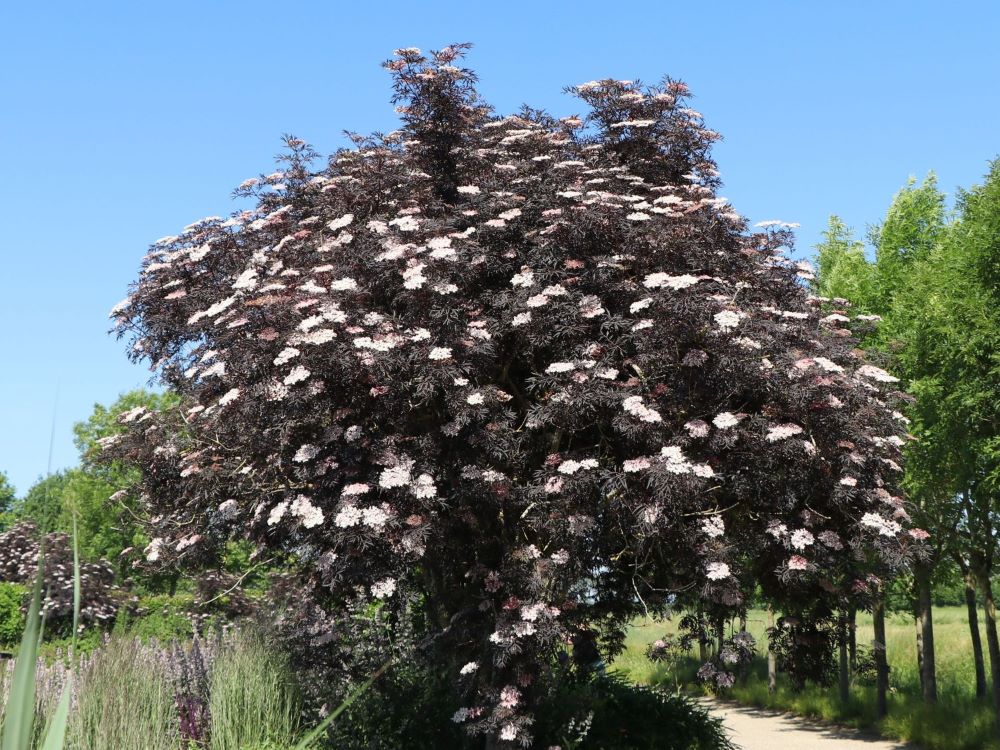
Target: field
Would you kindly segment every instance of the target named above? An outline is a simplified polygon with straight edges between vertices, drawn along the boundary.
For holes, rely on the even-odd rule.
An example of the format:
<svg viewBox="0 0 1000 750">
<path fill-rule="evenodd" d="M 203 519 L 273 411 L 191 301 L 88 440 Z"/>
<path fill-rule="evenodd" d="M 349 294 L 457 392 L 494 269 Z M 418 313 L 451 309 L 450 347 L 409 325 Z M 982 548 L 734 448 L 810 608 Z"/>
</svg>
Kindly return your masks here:
<svg viewBox="0 0 1000 750">
<path fill-rule="evenodd" d="M 941 607 L 934 610 L 939 705 L 930 711 L 921 704 L 916 657 L 915 628 L 911 617 L 903 614 L 892 615 L 887 622 L 887 643 L 890 668 L 890 705 L 888 718 L 879 723 L 874 716 L 874 688 L 856 685 L 852 687 L 851 701 L 845 705 L 838 700 L 836 686 L 825 688 L 811 686 L 801 693 L 794 694 L 779 674 L 779 690 L 773 695 L 767 691 L 764 630 L 767 626 L 766 612 L 751 611 L 747 627 L 757 640 L 761 653 L 746 681 L 729 691 L 728 697 L 743 703 L 791 711 L 801 715 L 853 726 L 878 728 L 885 736 L 918 742 L 928 750 L 999 750 L 1000 742 L 994 734 L 991 709 L 988 703 L 976 701 L 971 642 L 965 609 L 960 607 Z M 676 622 L 644 620 L 636 622 L 629 635 L 626 651 L 613 665 L 638 682 L 695 687 L 694 674 L 697 663 L 694 653 L 674 671 L 647 661 L 644 651 L 649 643 L 662 635 L 676 632 Z M 870 644 L 873 637 L 870 617 L 859 614 L 857 640 L 859 647 Z"/>
</svg>

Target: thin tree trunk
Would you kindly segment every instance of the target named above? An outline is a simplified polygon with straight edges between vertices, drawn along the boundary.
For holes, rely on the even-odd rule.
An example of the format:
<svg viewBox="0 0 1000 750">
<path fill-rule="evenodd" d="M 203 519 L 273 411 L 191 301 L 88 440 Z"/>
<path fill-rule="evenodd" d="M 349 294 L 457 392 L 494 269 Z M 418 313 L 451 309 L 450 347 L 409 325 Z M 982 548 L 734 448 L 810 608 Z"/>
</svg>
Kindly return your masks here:
<svg viewBox="0 0 1000 750">
<path fill-rule="evenodd" d="M 936 665 L 932 610 L 932 592 L 930 571 L 920 566 L 917 570 L 916 580 L 917 586 L 917 608 L 919 619 L 921 654 L 921 680 L 923 700 L 928 704 L 935 704 L 937 700 Z"/>
<path fill-rule="evenodd" d="M 768 679 L 768 687 L 769 693 L 775 693 L 777 686 L 777 681 L 776 656 L 771 645 L 769 636 L 768 643 L 767 659 Z M 773 610 L 769 608 L 768 612 L 769 620 L 769 629 L 773 631 L 774 625 L 774 615 Z"/>
<path fill-rule="evenodd" d="M 918 667 L 918 672 L 921 694 L 925 694 L 925 672 L 924 659 L 923 636 L 919 608 L 915 606 L 914 613 L 914 622 L 916 637 L 916 652 Z"/>
<path fill-rule="evenodd" d="M 839 696 L 841 703 L 845 704 L 849 702 L 850 694 L 849 663 L 848 648 L 848 623 L 846 613 L 842 612 L 840 617 L 839 648 Z"/>
<path fill-rule="evenodd" d="M 965 596 L 975 668 L 976 690 L 977 699 L 982 700 L 986 698 L 987 692 L 984 656 L 979 628 L 975 582 L 970 572 L 965 574 Z"/>
<path fill-rule="evenodd" d="M 857 673 L 857 639 L 856 641 L 857 629 L 856 624 L 857 610 L 856 606 L 852 604 L 849 609 L 848 618 L 848 625 L 849 629 L 848 636 L 848 642 L 850 669 L 851 680 L 853 684 L 854 675 Z"/>
<path fill-rule="evenodd" d="M 1000 729 L 1000 641 L 998 641 L 996 604 L 993 597 L 992 586 L 988 575 L 982 574 L 978 576 L 984 600 L 985 619 L 987 642 L 990 659 L 994 708 L 997 720 L 997 725 Z"/>
<path fill-rule="evenodd" d="M 873 615 L 874 637 L 873 649 L 876 668 L 876 712 L 879 719 L 884 718 L 888 713 L 887 697 L 888 687 L 888 671 L 885 628 L 885 604 L 881 591 L 873 606 Z"/>
<path fill-rule="evenodd" d="M 716 623 L 716 656 L 719 657 L 723 649 L 724 639 L 724 617 L 719 616 Z"/>
</svg>

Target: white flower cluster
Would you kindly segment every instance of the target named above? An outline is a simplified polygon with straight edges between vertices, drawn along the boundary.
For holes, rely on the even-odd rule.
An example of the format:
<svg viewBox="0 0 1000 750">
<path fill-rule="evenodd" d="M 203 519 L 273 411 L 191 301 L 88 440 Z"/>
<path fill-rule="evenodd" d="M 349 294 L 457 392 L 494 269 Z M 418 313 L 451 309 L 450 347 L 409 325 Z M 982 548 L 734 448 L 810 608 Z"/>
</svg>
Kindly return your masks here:
<svg viewBox="0 0 1000 750">
<path fill-rule="evenodd" d="M 731 571 L 727 563 L 715 561 L 716 562 L 709 562 L 706 566 L 706 577 L 711 581 L 722 580 L 731 576 Z"/>
<path fill-rule="evenodd" d="M 643 400 L 640 396 L 630 396 L 623 401 L 623 407 L 626 412 L 637 417 L 642 421 L 653 423 L 657 423 L 663 421 L 660 413 L 653 409 L 644 405 Z"/>
<path fill-rule="evenodd" d="M 291 505 L 291 509 L 294 514 L 299 517 L 304 528 L 313 528 L 322 524 L 325 520 L 324 515 L 322 510 L 312 504 L 310 499 L 303 495 L 298 495 Z"/>
<path fill-rule="evenodd" d="M 396 579 L 388 577 L 373 584 L 370 589 L 372 596 L 378 599 L 385 599 L 393 595 L 396 590 Z"/>
<path fill-rule="evenodd" d="M 901 530 L 900 524 L 892 520 L 885 518 L 879 514 L 870 512 L 864 514 L 861 520 L 861 524 L 874 529 L 882 536 L 893 537 L 898 534 Z"/>
<path fill-rule="evenodd" d="M 863 365 L 856 370 L 855 375 L 867 378 L 884 383 L 894 383 L 899 382 L 899 378 L 893 376 L 884 370 L 872 365 Z"/>
<path fill-rule="evenodd" d="M 728 429 L 734 427 L 741 421 L 741 417 L 729 412 L 721 412 L 714 417 L 713 423 L 717 429 Z"/>
<path fill-rule="evenodd" d="M 797 550 L 803 550 L 814 543 L 814 535 L 809 531 L 805 529 L 798 529 L 793 531 L 790 537 L 790 543 L 793 548 Z"/>
<path fill-rule="evenodd" d="M 664 446 L 661 450 L 660 457 L 667 471 L 674 474 L 687 474 L 692 473 L 701 478 L 709 478 L 715 475 L 714 471 L 710 465 L 706 464 L 693 464 L 686 458 L 679 446 Z"/>
<path fill-rule="evenodd" d="M 766 434 L 766 440 L 773 443 L 803 433 L 803 427 L 791 423 L 787 423 L 771 427 Z"/>
<path fill-rule="evenodd" d="M 320 452 L 320 447 L 310 444 L 303 444 L 297 451 L 293 457 L 293 462 L 300 463 L 306 463 L 314 459 Z"/>
<path fill-rule="evenodd" d="M 627 473 L 636 473 L 651 467 L 652 463 L 648 457 L 640 457 L 638 458 L 625 460 L 623 463 L 623 470 Z"/>
<path fill-rule="evenodd" d="M 713 515 L 702 520 L 701 525 L 702 532 L 712 538 L 717 538 L 723 535 L 725 531 L 725 525 L 723 519 L 717 515 Z"/>
<path fill-rule="evenodd" d="M 722 332 L 728 332 L 738 327 L 742 320 L 746 317 L 745 313 L 729 310 L 725 310 L 717 313 L 713 316 L 716 324 Z"/>
<path fill-rule="evenodd" d="M 586 459 L 579 461 L 571 459 L 561 462 L 556 470 L 563 474 L 572 475 L 581 470 L 598 468 L 599 463 L 597 459 Z"/>
<path fill-rule="evenodd" d="M 675 276 L 661 272 L 647 275 L 643 281 L 643 285 L 648 288 L 669 288 L 675 290 L 679 290 L 687 288 L 699 282 L 699 277 L 687 274 Z"/>
</svg>

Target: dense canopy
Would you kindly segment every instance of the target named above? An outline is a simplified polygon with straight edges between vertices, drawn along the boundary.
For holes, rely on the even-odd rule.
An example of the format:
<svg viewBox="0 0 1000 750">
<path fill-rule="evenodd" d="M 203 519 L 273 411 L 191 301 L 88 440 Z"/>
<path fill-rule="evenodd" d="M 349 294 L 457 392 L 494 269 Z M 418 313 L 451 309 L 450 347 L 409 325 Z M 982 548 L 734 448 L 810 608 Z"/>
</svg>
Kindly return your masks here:
<svg viewBox="0 0 1000 750">
<path fill-rule="evenodd" d="M 403 126 L 393 133 L 357 137 L 319 169 L 309 145 L 289 136 L 281 170 L 243 183 L 236 194 L 254 204 L 229 218 L 205 218 L 153 244 L 128 298 L 113 313 L 136 358 L 147 358 L 184 403 L 176 409 L 127 412 L 128 436 L 105 439 L 107 455 L 127 458 L 144 468 L 138 492 L 154 536 L 145 557 L 154 564 L 210 562 L 220 543 L 235 536 L 292 555 L 320 598 L 335 605 L 361 594 L 389 609 L 424 605 L 464 695 L 454 719 L 504 742 L 531 744 L 531 705 L 541 699 L 554 653 L 593 624 L 609 644 L 638 611 L 663 609 L 677 596 L 738 610 L 755 584 L 775 596 L 846 596 L 867 586 L 863 571 L 902 560 L 924 532 L 904 529 L 907 515 L 896 487 L 904 425 L 892 402 L 893 376 L 863 360 L 837 302 L 811 297 L 803 282 L 811 269 L 788 259 L 789 225 L 768 221 L 754 231 L 717 190 L 720 183 L 709 149 L 718 136 L 689 105 L 685 84 L 603 80 L 572 87 L 588 113 L 559 119 L 532 108 L 501 118 L 476 95 L 474 73 L 460 66 L 464 44 L 429 54 L 404 48 L 388 63 Z"/>
</svg>

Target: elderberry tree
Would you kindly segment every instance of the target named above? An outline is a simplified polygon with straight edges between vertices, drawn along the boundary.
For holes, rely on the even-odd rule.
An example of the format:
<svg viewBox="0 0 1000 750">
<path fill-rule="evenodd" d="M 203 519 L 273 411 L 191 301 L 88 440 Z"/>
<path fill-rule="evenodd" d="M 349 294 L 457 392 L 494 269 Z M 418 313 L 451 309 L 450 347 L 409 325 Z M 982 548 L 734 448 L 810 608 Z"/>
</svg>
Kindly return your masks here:
<svg viewBox="0 0 1000 750">
<path fill-rule="evenodd" d="M 596 81 L 573 87 L 588 113 L 559 119 L 532 108 L 501 118 L 477 96 L 474 73 L 459 65 L 467 44 L 427 54 L 403 48 L 388 63 L 402 125 L 396 132 L 355 137 L 320 169 L 308 144 L 289 136 L 281 170 L 243 183 L 235 192 L 255 205 L 229 218 L 205 218 L 153 244 L 128 298 L 113 311 L 119 335 L 130 338 L 133 359 L 147 359 L 184 402 L 177 409 L 127 412 L 128 434 L 106 440 L 105 453 L 143 467 L 136 493 L 152 531 L 146 559 L 158 565 L 210 563 L 226 539 L 249 538 L 266 554 L 287 554 L 330 611 L 364 596 L 389 612 L 419 601 L 462 698 L 453 719 L 495 745 L 531 745 L 533 707 L 543 700 L 556 653 L 580 634 L 596 633 L 613 653 L 629 621 L 641 611 L 662 611 L 678 593 L 715 608 L 740 608 L 755 582 L 772 591 L 839 594 L 848 581 L 831 574 L 866 561 L 891 566 L 904 561 L 917 541 L 900 525 L 906 515 L 896 492 L 901 428 L 889 374 L 862 359 L 843 315 L 808 295 L 801 278 L 808 270 L 786 258 L 789 226 L 773 222 L 754 231 L 717 191 L 720 182 L 709 149 L 719 135 L 705 127 L 682 82 Z M 313 630 L 317 651 L 334 635 Z"/>
</svg>

